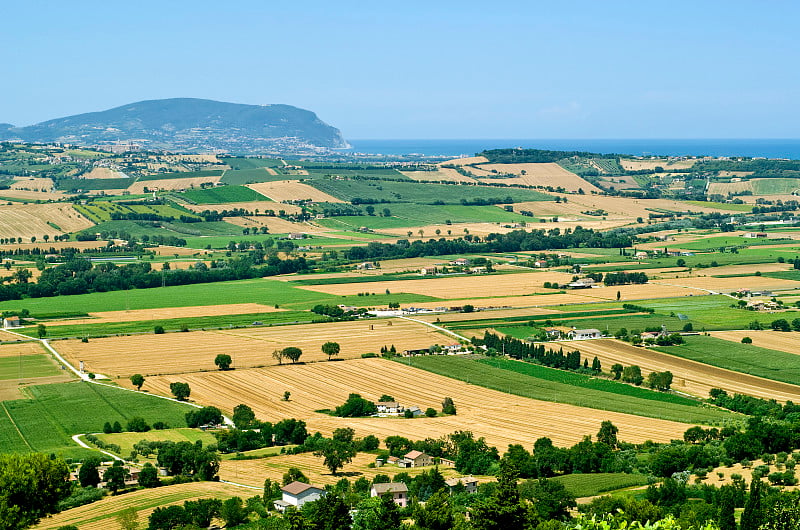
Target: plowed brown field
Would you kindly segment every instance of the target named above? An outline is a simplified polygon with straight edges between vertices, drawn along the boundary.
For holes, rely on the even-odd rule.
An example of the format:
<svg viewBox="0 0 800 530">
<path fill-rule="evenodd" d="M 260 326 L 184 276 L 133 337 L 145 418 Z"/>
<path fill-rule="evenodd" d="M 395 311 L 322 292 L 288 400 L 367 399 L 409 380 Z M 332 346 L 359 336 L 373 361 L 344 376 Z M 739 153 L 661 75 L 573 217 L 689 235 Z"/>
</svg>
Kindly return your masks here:
<svg viewBox="0 0 800 530">
<path fill-rule="evenodd" d="M 632 442 L 641 442 L 648 439 L 664 441 L 678 437 L 688 428 L 686 424 L 534 400 L 487 389 L 379 358 L 298 365 L 273 366 L 268 368 L 154 377 L 148 379 L 145 387 L 154 392 L 168 395 L 170 382 L 181 381 L 188 382 L 192 391 L 191 399 L 229 411 L 242 402 L 251 406 L 260 419 L 273 421 L 291 417 L 307 420 L 309 430 L 329 434 L 338 427 L 353 427 L 360 436 L 372 434 L 382 438 L 400 433 L 411 438 L 439 437 L 460 430 L 470 430 L 501 449 L 512 443 L 520 443 L 529 446 L 540 436 L 550 436 L 557 445 L 572 445 L 587 434 L 595 434 L 603 420 L 611 420 L 620 430 L 620 438 Z M 383 394 L 391 395 L 404 405 L 440 409 L 444 397 L 451 396 L 458 408 L 458 415 L 453 416 L 407 420 L 396 418 L 337 418 L 313 411 L 332 408 L 344 402 L 349 394 L 356 392 L 373 401 Z M 291 401 L 282 401 L 284 391 L 291 391 Z"/>
<path fill-rule="evenodd" d="M 219 331 L 196 331 L 184 333 L 153 334 L 92 339 L 88 344 L 77 340 L 59 341 L 57 346 L 60 353 L 77 367 L 81 360 L 85 362 L 86 370 L 106 375 L 126 377 L 134 373 L 151 374 L 180 373 L 217 369 L 213 362 L 216 355 L 222 353 L 232 355 L 233 366 L 239 368 L 277 364 L 272 357 L 273 350 L 295 345 L 304 351 L 300 361 L 307 362 L 328 359 L 321 351 L 321 345 L 328 341 L 337 341 L 341 347 L 340 358 L 354 358 L 368 352 L 379 352 L 382 345 L 394 345 L 399 350 L 428 347 L 453 341 L 426 325 L 402 319 L 388 319 L 370 322 L 359 321 L 293 325 Z"/>
<path fill-rule="evenodd" d="M 639 365 L 645 377 L 651 371 L 671 371 L 675 377 L 671 388 L 707 399 L 711 388 L 721 388 L 731 393 L 740 393 L 768 399 L 776 399 L 780 401 L 792 400 L 797 403 L 800 399 L 800 387 L 793 385 L 728 370 L 640 347 L 612 339 L 602 340 L 570 341 L 551 343 L 555 348 L 579 349 L 584 357 L 597 356 L 606 371 L 616 362 L 624 366 Z"/>
</svg>

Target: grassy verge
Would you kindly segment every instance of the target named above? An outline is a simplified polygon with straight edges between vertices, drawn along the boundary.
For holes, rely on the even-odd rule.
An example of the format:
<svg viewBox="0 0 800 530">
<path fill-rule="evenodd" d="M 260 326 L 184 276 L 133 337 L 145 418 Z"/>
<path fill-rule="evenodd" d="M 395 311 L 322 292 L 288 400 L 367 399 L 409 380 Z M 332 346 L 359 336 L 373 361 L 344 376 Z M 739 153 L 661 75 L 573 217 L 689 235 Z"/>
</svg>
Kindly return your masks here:
<svg viewBox="0 0 800 530">
<path fill-rule="evenodd" d="M 591 387 L 596 383 L 585 382 L 585 386 L 576 386 L 570 376 L 593 378 L 532 365 L 529 373 L 522 373 L 492 365 L 493 360 L 489 363 L 460 357 L 446 356 L 428 356 L 398 360 L 406 364 L 442 375 L 499 391 L 534 399 L 564 403 L 584 407 L 688 423 L 711 423 L 734 418 L 733 414 L 703 406 L 699 403 L 686 400 L 689 404 L 674 403 L 663 399 L 671 400 L 673 396 L 653 392 L 653 399 L 646 399 L 636 395 L 630 395 L 631 390 L 649 391 L 618 383 L 603 390 Z M 519 370 L 529 370 L 528 365 L 519 362 Z M 613 382 L 603 380 L 600 384 Z"/>
</svg>

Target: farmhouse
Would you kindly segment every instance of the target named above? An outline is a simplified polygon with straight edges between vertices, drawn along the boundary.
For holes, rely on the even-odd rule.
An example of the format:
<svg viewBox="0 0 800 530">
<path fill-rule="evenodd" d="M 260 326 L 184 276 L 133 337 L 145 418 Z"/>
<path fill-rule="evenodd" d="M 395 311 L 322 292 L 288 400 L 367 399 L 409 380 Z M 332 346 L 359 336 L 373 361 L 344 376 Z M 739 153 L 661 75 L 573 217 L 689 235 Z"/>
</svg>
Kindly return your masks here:
<svg viewBox="0 0 800 530">
<path fill-rule="evenodd" d="M 450 265 L 455 266 L 468 266 L 470 263 L 469 259 L 465 258 L 459 258 L 457 259 L 449 262 Z"/>
<path fill-rule="evenodd" d="M 3 319 L 3 328 L 6 329 L 16 328 L 21 327 L 21 322 L 19 316 L 10 316 Z"/>
<path fill-rule="evenodd" d="M 414 450 L 415 451 L 411 451 L 405 455 L 403 460 L 409 463 L 410 465 L 405 467 L 420 467 L 433 465 L 433 458 L 430 456 L 422 452 Z"/>
<path fill-rule="evenodd" d="M 573 340 L 583 340 L 588 339 L 601 338 L 602 334 L 599 330 L 595 329 L 574 329 L 567 333 L 568 337 Z"/>
<path fill-rule="evenodd" d="M 592 278 L 582 278 L 568 284 L 567 287 L 570 289 L 579 289 L 592 288 L 595 282 Z"/>
<path fill-rule="evenodd" d="M 448 479 L 445 482 L 449 488 L 449 492 L 452 494 L 454 493 L 454 489 L 460 484 L 464 487 L 466 492 L 471 494 L 476 492 L 478 483 L 477 479 L 471 476 L 466 477 L 456 477 Z"/>
<path fill-rule="evenodd" d="M 429 267 L 424 267 L 420 269 L 420 274 L 423 275 L 434 275 L 438 273 L 438 268 L 434 266 L 427 266 Z"/>
<path fill-rule="evenodd" d="M 762 232 L 749 232 L 744 234 L 743 233 L 743 237 L 748 238 L 767 238 L 769 234 Z"/>
<path fill-rule="evenodd" d="M 357 265 L 357 269 L 360 270 L 370 270 L 375 269 L 375 265 L 371 262 L 364 262 Z"/>
<path fill-rule="evenodd" d="M 370 497 L 381 497 L 387 494 L 391 495 L 393 502 L 401 507 L 406 507 L 408 498 L 408 489 L 406 484 L 402 482 L 398 482 L 394 483 L 383 483 L 373 484 L 370 491 Z"/>
<path fill-rule="evenodd" d="M 544 331 L 547 335 L 548 339 L 557 339 L 561 338 L 562 332 L 560 329 L 556 328 L 544 328 Z"/>
<path fill-rule="evenodd" d="M 289 233 L 287 237 L 291 240 L 300 240 L 305 238 L 305 234 L 301 233 Z"/>
<path fill-rule="evenodd" d="M 394 414 L 392 415 L 401 414 L 405 411 L 404 407 L 397 402 L 377 402 L 376 406 L 378 413 L 387 414 Z"/>
<path fill-rule="evenodd" d="M 294 481 L 281 488 L 282 494 L 282 499 L 274 501 L 274 507 L 280 512 L 284 512 L 290 505 L 298 508 L 302 507 L 305 503 L 315 501 L 326 494 L 325 490 L 302 482 Z"/>
</svg>

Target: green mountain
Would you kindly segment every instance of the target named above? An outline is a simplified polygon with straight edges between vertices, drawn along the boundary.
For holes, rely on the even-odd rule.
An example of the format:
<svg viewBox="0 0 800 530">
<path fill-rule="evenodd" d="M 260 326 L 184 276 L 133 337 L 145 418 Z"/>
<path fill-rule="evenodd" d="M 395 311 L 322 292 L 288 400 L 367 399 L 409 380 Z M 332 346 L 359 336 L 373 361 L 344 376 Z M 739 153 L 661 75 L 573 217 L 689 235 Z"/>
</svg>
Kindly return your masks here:
<svg viewBox="0 0 800 530">
<path fill-rule="evenodd" d="M 189 98 L 142 101 L 104 111 L 82 114 L 51 120 L 25 127 L 16 127 L 6 124 L 0 125 L 0 140 L 19 140 L 35 143 L 71 143 L 85 146 L 111 143 L 119 141 L 136 143 L 147 149 L 162 149 L 186 152 L 204 152 L 220 150 L 236 153 L 255 153 L 267 151 L 287 152 L 348 147 L 339 130 L 321 121 L 314 112 L 287 105 L 248 105 Z"/>
</svg>

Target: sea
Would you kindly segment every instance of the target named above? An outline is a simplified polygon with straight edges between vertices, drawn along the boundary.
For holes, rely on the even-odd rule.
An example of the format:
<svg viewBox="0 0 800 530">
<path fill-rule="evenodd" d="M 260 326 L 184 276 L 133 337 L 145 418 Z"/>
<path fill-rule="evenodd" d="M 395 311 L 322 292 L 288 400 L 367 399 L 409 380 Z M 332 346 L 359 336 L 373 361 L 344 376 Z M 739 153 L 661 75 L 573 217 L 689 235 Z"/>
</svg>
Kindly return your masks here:
<svg viewBox="0 0 800 530">
<path fill-rule="evenodd" d="M 775 158 L 800 159 L 800 139 L 450 139 L 387 140 L 366 139 L 349 141 L 353 148 L 341 151 L 376 155 L 397 156 L 452 157 L 472 156 L 483 150 L 515 147 L 566 151 L 586 151 L 595 153 L 622 154 L 637 156 L 697 156 Z"/>
</svg>

